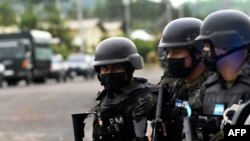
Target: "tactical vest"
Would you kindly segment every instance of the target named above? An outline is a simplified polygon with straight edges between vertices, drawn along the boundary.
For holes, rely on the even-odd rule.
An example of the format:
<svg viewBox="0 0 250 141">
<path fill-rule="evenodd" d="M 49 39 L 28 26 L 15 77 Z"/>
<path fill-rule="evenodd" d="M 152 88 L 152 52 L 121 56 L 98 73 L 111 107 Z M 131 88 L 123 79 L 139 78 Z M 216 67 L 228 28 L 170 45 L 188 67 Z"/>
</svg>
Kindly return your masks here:
<svg viewBox="0 0 250 141">
<path fill-rule="evenodd" d="M 203 73 L 203 75 L 199 77 L 197 81 L 188 88 L 187 88 L 185 83 L 183 79 L 177 79 L 176 77 L 173 83 L 168 83 L 169 86 L 168 91 L 169 95 L 166 99 L 166 104 L 164 109 L 163 118 L 167 124 L 169 129 L 168 130 L 168 140 L 172 140 L 176 141 L 178 140 L 182 140 L 183 128 L 183 118 L 186 114 L 190 117 L 191 125 L 192 132 L 195 134 L 195 128 L 197 121 L 197 115 L 201 114 L 201 110 L 202 104 L 200 94 L 201 85 L 204 83 L 208 76 L 212 75 L 214 73 L 207 71 Z M 184 107 L 180 105 L 182 105 L 187 105 Z"/>
<path fill-rule="evenodd" d="M 220 113 L 220 109 L 216 110 L 216 106 L 221 105 L 221 108 L 224 110 L 229 107 L 230 107 L 234 104 L 238 104 L 240 101 L 242 102 L 246 101 L 250 99 L 250 77 L 248 76 L 244 76 L 240 75 L 236 80 L 231 88 L 225 88 L 227 87 L 223 84 L 223 80 L 220 79 L 218 75 L 214 75 L 207 81 L 206 85 L 206 89 L 205 92 L 203 96 L 203 113 L 209 115 L 219 115 Z"/>
<path fill-rule="evenodd" d="M 203 104 L 202 111 L 204 115 L 200 116 L 199 119 L 199 131 L 197 131 L 199 135 L 201 140 L 208 140 L 218 132 L 220 131 L 220 127 L 224 110 L 230 107 L 234 104 L 238 104 L 240 102 L 244 102 L 249 100 L 250 98 L 250 76 L 245 76 L 241 75 L 237 78 L 232 86 L 233 87 L 227 88 L 225 83 L 223 79 L 217 74 L 215 74 L 208 79 L 205 85 L 205 88 L 202 97 Z"/>
<path fill-rule="evenodd" d="M 135 103 L 138 97 L 139 97 L 146 94 L 153 93 L 158 91 L 158 88 L 151 85 L 147 83 L 142 83 L 141 81 L 135 80 L 135 82 L 134 82 L 124 89 L 122 91 L 126 93 L 119 94 L 117 98 L 113 101 L 114 103 L 112 104 L 112 100 L 109 99 L 107 95 L 102 96 L 100 106 L 100 108 L 96 115 L 93 126 L 93 140 L 96 141 L 102 141 L 106 140 L 111 141 L 131 141 L 136 138 L 133 125 L 133 120 L 132 116 L 133 106 Z M 106 105 L 102 103 L 108 102 L 108 104 Z M 108 107 L 108 105 L 112 105 L 113 106 Z"/>
</svg>

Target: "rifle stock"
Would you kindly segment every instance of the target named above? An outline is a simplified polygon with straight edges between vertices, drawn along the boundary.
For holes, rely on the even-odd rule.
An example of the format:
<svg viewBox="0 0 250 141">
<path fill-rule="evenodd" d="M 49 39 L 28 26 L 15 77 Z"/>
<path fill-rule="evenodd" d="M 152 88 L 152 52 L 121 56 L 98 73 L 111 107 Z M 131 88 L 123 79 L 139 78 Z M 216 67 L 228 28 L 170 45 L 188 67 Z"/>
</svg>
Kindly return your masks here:
<svg viewBox="0 0 250 141">
<path fill-rule="evenodd" d="M 85 125 L 84 120 L 88 117 L 90 113 L 79 113 L 77 114 L 72 114 L 72 118 L 73 124 L 74 135 L 75 141 L 83 141 L 84 135 L 85 137 L 84 133 L 84 129 Z"/>
</svg>

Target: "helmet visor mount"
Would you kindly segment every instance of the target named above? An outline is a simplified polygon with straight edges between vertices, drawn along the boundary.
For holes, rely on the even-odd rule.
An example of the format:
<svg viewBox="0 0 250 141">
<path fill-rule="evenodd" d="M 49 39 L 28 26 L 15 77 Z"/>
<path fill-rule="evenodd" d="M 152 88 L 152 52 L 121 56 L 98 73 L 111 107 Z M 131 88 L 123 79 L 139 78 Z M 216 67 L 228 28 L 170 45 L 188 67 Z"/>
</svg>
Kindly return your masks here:
<svg viewBox="0 0 250 141">
<path fill-rule="evenodd" d="M 185 45 L 187 46 L 183 46 L 171 47 L 158 47 L 158 52 L 159 60 L 162 61 L 166 61 L 168 53 L 167 54 L 167 49 L 180 50 L 187 49 L 189 52 L 191 56 L 192 52 L 189 51 L 193 48 L 194 48 L 194 47 L 190 45 Z"/>
</svg>

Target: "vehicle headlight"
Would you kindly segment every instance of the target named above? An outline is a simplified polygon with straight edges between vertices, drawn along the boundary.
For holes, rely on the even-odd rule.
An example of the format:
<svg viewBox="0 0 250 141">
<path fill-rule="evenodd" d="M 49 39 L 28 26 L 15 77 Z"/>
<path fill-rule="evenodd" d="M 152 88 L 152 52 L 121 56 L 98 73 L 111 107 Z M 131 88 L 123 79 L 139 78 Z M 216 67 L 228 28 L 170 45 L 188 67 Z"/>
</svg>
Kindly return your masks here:
<svg viewBox="0 0 250 141">
<path fill-rule="evenodd" d="M 87 69 L 88 67 L 88 65 L 86 64 L 82 64 L 81 66 L 80 64 L 80 69 Z"/>
<path fill-rule="evenodd" d="M 5 66 L 4 65 L 0 65 L 0 72 L 4 72 L 5 68 Z"/>
</svg>

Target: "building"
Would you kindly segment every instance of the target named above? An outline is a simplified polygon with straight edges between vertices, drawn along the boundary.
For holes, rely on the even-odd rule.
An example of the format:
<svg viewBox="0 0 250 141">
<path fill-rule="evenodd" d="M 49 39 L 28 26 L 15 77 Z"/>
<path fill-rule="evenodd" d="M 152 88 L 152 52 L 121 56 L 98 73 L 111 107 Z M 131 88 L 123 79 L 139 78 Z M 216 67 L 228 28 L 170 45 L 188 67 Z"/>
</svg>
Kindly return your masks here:
<svg viewBox="0 0 250 141">
<path fill-rule="evenodd" d="M 93 53 L 97 44 L 106 37 L 121 36 L 122 34 L 122 22 L 118 21 L 112 22 L 102 22 L 98 19 L 97 18 L 93 19 L 87 19 L 82 21 L 81 24 L 76 20 L 67 21 L 65 22 L 65 26 L 69 28 L 71 32 L 72 37 L 74 37 L 73 41 L 71 42 L 76 46 L 80 46 L 82 41 L 84 47 L 84 51 L 88 53 Z M 82 37 L 81 34 L 81 27 L 82 29 Z"/>
</svg>

